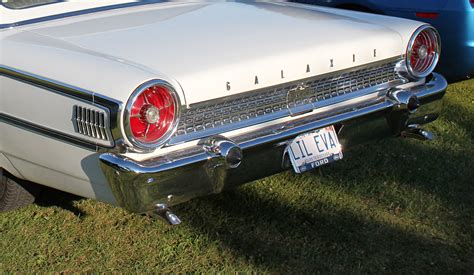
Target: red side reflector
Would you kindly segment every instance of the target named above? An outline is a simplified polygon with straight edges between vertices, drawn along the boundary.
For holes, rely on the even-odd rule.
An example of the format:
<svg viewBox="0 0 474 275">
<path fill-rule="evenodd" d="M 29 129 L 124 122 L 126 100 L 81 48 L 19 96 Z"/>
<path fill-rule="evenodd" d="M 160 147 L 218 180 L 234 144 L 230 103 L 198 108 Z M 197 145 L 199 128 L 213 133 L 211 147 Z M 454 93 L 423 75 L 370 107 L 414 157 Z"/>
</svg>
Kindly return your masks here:
<svg viewBox="0 0 474 275">
<path fill-rule="evenodd" d="M 436 19 L 439 15 L 439 13 L 429 13 L 417 12 L 416 15 L 418 17 L 428 19 Z M 472 3 L 474 0 L 471 0 Z"/>
</svg>

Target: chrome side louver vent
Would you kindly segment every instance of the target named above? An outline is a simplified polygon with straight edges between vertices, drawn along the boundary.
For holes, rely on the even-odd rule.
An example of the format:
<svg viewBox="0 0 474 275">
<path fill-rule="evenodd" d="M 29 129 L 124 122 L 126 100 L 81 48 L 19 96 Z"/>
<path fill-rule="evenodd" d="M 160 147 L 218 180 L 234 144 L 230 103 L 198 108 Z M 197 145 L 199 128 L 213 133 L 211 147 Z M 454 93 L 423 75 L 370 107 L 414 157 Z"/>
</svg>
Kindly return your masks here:
<svg viewBox="0 0 474 275">
<path fill-rule="evenodd" d="M 74 128 L 77 133 L 90 137 L 102 140 L 108 141 L 109 139 L 106 128 L 106 116 L 105 112 L 103 112 L 75 105 L 73 108 L 73 118 Z"/>
</svg>

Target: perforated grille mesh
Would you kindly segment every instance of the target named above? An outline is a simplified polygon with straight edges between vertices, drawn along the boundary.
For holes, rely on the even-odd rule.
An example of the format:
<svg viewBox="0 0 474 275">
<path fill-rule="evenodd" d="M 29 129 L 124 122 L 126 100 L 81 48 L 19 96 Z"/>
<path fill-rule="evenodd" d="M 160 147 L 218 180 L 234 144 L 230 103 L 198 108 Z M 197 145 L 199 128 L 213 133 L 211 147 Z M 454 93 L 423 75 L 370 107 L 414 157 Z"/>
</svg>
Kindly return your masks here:
<svg viewBox="0 0 474 275">
<path fill-rule="evenodd" d="M 232 123 L 241 122 L 280 113 L 288 116 L 288 107 L 293 108 L 301 106 L 316 107 L 317 103 L 323 104 L 327 100 L 392 81 L 400 78 L 394 69 L 398 60 L 367 67 L 362 69 L 324 77 L 317 77 L 301 81 L 255 91 L 244 93 L 235 97 L 222 98 L 193 105 L 182 113 L 181 119 L 175 136 L 178 136 L 221 127 Z"/>
</svg>

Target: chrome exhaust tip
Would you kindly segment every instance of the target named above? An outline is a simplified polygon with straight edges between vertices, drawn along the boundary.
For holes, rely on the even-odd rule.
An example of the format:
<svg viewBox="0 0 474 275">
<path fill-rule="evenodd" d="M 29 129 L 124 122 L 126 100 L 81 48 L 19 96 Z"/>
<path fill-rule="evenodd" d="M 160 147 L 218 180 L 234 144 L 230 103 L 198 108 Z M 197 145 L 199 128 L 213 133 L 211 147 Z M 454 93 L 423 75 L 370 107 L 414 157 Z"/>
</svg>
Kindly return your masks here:
<svg viewBox="0 0 474 275">
<path fill-rule="evenodd" d="M 424 141 L 430 141 L 434 139 L 435 137 L 432 133 L 423 129 L 418 126 L 420 125 L 409 125 L 407 129 L 401 132 L 401 136 L 407 138 L 412 138 Z"/>
<path fill-rule="evenodd" d="M 157 204 L 155 207 L 154 211 L 152 213 L 153 216 L 155 216 L 159 217 L 165 221 L 170 225 L 177 225 L 181 223 L 181 219 L 169 209 L 167 205 L 163 204 Z"/>
</svg>

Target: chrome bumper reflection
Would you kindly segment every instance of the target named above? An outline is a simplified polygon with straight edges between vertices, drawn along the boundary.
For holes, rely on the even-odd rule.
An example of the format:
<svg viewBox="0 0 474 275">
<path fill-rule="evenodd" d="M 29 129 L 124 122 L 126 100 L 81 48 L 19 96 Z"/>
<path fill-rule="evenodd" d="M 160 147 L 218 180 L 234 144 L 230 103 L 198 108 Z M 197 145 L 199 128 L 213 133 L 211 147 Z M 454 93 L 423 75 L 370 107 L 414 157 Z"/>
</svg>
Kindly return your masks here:
<svg viewBox="0 0 474 275">
<path fill-rule="evenodd" d="M 112 153 L 100 154 L 101 166 L 119 205 L 133 212 L 142 213 L 154 210 L 157 205 L 173 205 L 184 202 L 193 198 L 214 193 L 274 174 L 289 168 L 289 162 L 285 154 L 286 142 L 300 134 L 334 124 L 338 130 L 339 139 L 345 150 L 362 143 L 375 139 L 390 136 L 411 136 L 403 133 L 416 133 L 419 125 L 429 123 L 437 118 L 442 106 L 442 100 L 447 84 L 445 78 L 434 73 L 426 84 L 403 90 L 380 91 L 378 98 L 367 101 L 330 108 L 323 113 L 312 114 L 290 121 L 275 125 L 263 127 L 258 130 L 229 138 L 214 136 L 202 140 L 198 145 L 188 149 L 171 153 L 164 157 L 159 157 L 140 162 Z"/>
</svg>

